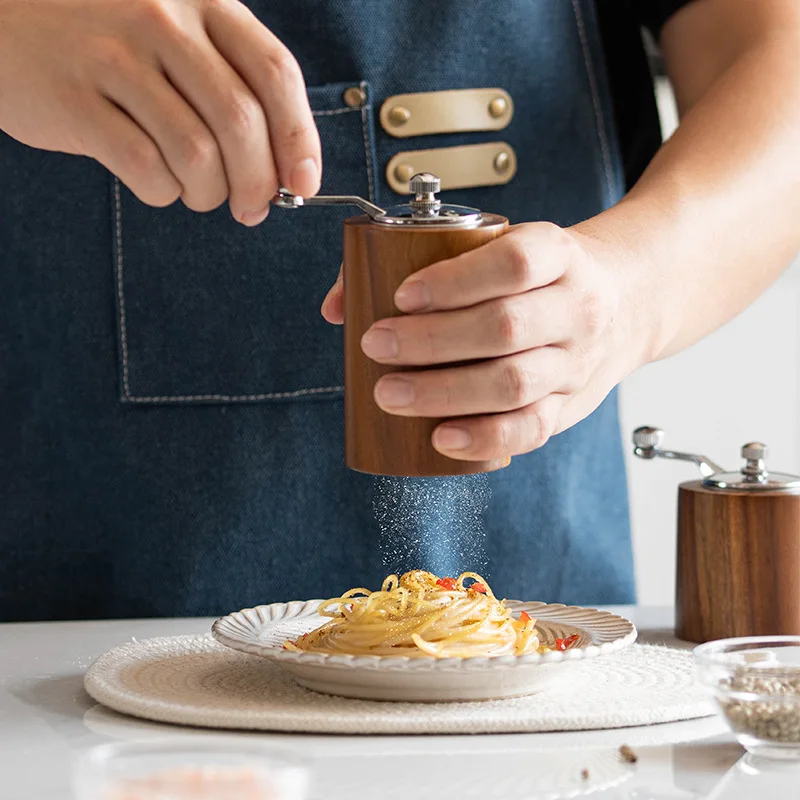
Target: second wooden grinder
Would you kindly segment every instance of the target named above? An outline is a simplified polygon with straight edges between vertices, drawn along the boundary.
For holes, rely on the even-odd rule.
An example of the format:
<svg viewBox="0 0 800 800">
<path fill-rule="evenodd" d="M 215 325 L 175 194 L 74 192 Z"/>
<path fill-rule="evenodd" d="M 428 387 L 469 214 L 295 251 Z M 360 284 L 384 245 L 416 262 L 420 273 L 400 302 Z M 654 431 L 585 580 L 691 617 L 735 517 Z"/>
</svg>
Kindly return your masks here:
<svg viewBox="0 0 800 800">
<path fill-rule="evenodd" d="M 656 428 L 642 427 L 633 434 L 634 454 L 644 459 L 663 458 L 691 461 L 698 465 L 703 479 L 680 484 L 678 498 L 676 605 L 676 635 L 681 639 L 698 642 L 735 637 L 778 635 L 800 635 L 800 477 L 766 470 L 766 446 L 755 441 L 742 446 L 743 467 L 738 471 L 729 472 L 703 456 L 661 449 L 664 433 Z"/>
<path fill-rule="evenodd" d="M 449 458 L 433 448 L 432 433 L 442 419 L 392 415 L 380 409 L 374 398 L 375 385 L 382 375 L 396 371 L 411 371 L 425 368 L 381 365 L 366 357 L 361 348 L 362 335 L 377 321 L 402 314 L 394 304 L 394 294 L 404 280 L 422 268 L 479 247 L 506 232 L 509 223 L 505 217 L 462 206 L 443 204 L 437 196 L 441 184 L 435 174 L 421 173 L 412 177 L 408 185 L 412 198 L 409 203 L 384 210 L 362 198 L 350 196 L 321 196 L 301 198 L 282 191 L 273 202 L 280 207 L 297 207 L 301 205 L 356 205 L 366 213 L 344 221 L 343 248 L 344 293 L 345 297 L 344 338 L 345 462 L 352 469 L 373 474 L 401 476 L 441 476 L 488 472 L 507 466 L 510 460 L 468 461 Z"/>
</svg>

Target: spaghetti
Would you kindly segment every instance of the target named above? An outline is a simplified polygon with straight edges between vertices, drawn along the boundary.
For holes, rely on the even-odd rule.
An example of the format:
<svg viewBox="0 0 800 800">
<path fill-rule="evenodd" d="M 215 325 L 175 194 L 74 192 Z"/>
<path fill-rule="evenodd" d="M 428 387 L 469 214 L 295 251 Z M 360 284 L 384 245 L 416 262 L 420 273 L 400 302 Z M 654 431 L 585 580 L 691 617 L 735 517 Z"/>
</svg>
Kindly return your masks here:
<svg viewBox="0 0 800 800">
<path fill-rule="evenodd" d="M 461 657 L 517 655 L 551 650 L 540 642 L 533 619 L 524 611 L 515 619 L 503 600 L 498 600 L 480 574 L 464 572 L 457 578 L 441 578 L 429 572 L 416 570 L 401 575 L 388 575 L 379 591 L 372 592 L 363 588 L 352 589 L 341 596 L 327 600 L 319 606 L 319 615 L 331 618 L 320 627 L 283 646 L 288 650 L 351 655 Z"/>
</svg>

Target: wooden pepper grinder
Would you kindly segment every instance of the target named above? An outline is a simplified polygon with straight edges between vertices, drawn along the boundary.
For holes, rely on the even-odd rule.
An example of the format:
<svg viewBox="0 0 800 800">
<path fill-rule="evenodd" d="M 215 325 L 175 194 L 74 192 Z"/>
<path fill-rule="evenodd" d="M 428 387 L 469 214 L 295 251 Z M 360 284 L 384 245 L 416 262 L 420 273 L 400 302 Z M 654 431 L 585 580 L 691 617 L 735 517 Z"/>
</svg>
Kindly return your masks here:
<svg viewBox="0 0 800 800">
<path fill-rule="evenodd" d="M 676 634 L 679 638 L 695 642 L 741 636 L 800 635 L 800 477 L 768 471 L 765 464 L 766 446 L 758 442 L 742 446 L 741 454 L 746 463 L 739 472 L 729 472 L 702 456 L 660 449 L 665 433 L 657 428 L 641 427 L 633 433 L 634 454 L 645 459 L 664 458 L 690 461 L 697 464 L 704 479 L 680 484 L 678 507 L 676 600 Z"/>
<path fill-rule="evenodd" d="M 431 439 L 433 430 L 442 420 L 391 415 L 380 409 L 374 399 L 374 386 L 381 376 L 394 371 L 409 371 L 415 368 L 379 365 L 365 356 L 361 349 L 361 338 L 375 321 L 401 315 L 394 304 L 394 292 L 407 277 L 426 266 L 471 250 L 503 234 L 508 228 L 507 218 L 468 207 L 443 204 L 436 196 L 441 183 L 434 174 L 423 173 L 412 176 L 409 186 L 413 199 L 407 204 L 385 210 L 358 196 L 319 196 L 302 198 L 281 190 L 272 203 L 283 208 L 317 205 L 356 205 L 366 213 L 344 221 L 343 264 L 345 295 L 344 331 L 345 411 L 345 462 L 352 469 L 373 474 L 403 476 L 443 476 L 493 471 L 508 465 L 509 459 L 474 462 L 451 459 L 434 450 Z"/>
</svg>

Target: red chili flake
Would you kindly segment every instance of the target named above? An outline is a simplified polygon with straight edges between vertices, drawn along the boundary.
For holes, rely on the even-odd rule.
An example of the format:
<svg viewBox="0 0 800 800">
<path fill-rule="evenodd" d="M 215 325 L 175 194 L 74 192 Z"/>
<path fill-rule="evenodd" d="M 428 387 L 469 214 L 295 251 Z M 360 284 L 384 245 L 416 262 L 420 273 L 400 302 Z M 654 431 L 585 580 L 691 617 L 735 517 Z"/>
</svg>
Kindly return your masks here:
<svg viewBox="0 0 800 800">
<path fill-rule="evenodd" d="M 478 582 L 474 582 L 469 588 L 479 593 L 483 594 L 487 594 L 487 589 L 485 585 Z"/>
<path fill-rule="evenodd" d="M 565 638 L 566 639 L 556 638 L 555 642 L 555 646 L 557 650 L 564 651 L 572 644 L 579 639 L 579 635 L 577 633 Z"/>
<path fill-rule="evenodd" d="M 521 622 L 526 623 L 530 621 L 532 617 L 524 610 L 520 612 L 519 619 Z"/>
<path fill-rule="evenodd" d="M 444 577 L 446 578 L 441 578 L 436 581 L 437 585 L 446 590 L 453 590 L 457 589 L 457 583 L 455 579 L 451 577 Z"/>
</svg>

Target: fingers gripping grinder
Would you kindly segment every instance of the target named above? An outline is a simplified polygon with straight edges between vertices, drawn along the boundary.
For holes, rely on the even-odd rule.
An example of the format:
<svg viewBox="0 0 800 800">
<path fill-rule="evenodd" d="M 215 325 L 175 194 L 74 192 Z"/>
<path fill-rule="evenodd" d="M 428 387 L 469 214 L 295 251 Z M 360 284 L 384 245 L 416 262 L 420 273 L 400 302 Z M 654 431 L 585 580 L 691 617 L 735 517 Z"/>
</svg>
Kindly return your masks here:
<svg viewBox="0 0 800 800">
<path fill-rule="evenodd" d="M 768 471 L 765 462 L 767 447 L 759 442 L 743 445 L 741 453 L 745 463 L 740 471 L 729 472 L 702 456 L 661 449 L 664 432 L 656 428 L 642 427 L 633 432 L 634 454 L 644 459 L 663 458 L 685 460 L 697 464 L 703 479 L 684 483 L 679 486 L 676 597 L 676 633 L 680 638 L 696 642 L 732 637 L 786 634 L 800 635 L 800 477 Z"/>
<path fill-rule="evenodd" d="M 430 436 L 442 419 L 407 417 L 388 414 L 378 407 L 373 396 L 375 384 L 382 375 L 395 371 L 409 371 L 414 368 L 380 365 L 365 356 L 361 349 L 361 338 L 375 321 L 400 315 L 393 301 L 395 291 L 406 278 L 424 267 L 474 249 L 503 234 L 509 226 L 506 218 L 467 207 L 443 204 L 436 196 L 441 184 L 435 175 L 424 173 L 412 176 L 409 186 L 413 199 L 407 204 L 385 210 L 358 196 L 318 196 L 302 198 L 281 190 L 272 203 L 282 208 L 324 205 L 355 205 L 366 213 L 344 220 L 343 267 L 345 292 L 344 335 L 345 399 L 345 458 L 348 468 L 374 474 L 404 476 L 438 476 L 487 472 L 507 466 L 508 458 L 489 461 L 465 461 L 448 458 L 434 449 Z"/>
</svg>

